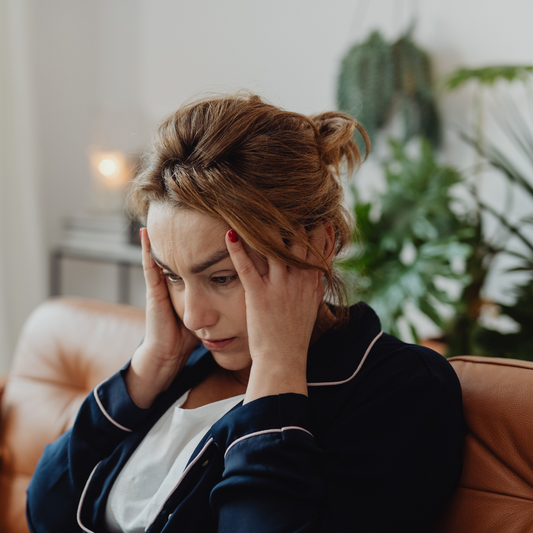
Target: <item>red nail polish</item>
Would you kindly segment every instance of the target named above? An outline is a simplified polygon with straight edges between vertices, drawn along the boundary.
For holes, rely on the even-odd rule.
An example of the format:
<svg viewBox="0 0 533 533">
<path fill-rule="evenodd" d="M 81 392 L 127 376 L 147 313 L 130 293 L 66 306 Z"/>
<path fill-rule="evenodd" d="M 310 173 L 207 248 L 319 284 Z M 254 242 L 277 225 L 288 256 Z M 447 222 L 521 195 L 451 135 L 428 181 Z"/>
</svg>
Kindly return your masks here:
<svg viewBox="0 0 533 533">
<path fill-rule="evenodd" d="M 231 242 L 235 243 L 239 241 L 239 238 L 236 232 L 233 229 L 228 232 L 228 236 Z"/>
</svg>

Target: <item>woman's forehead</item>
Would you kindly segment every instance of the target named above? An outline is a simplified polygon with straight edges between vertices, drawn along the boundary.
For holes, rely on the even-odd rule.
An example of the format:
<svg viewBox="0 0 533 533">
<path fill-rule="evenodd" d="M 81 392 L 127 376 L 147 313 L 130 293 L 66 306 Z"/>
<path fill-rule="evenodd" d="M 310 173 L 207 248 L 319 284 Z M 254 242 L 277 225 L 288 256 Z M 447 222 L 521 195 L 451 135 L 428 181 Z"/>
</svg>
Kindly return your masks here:
<svg viewBox="0 0 533 533">
<path fill-rule="evenodd" d="M 147 219 L 148 234 L 151 242 L 153 255 L 172 270 L 177 269 L 198 270 L 194 267 L 204 263 L 216 254 L 221 257 L 222 252 L 226 250 L 224 238 L 229 228 L 225 222 L 191 209 L 177 209 L 167 204 L 151 204 Z"/>
</svg>

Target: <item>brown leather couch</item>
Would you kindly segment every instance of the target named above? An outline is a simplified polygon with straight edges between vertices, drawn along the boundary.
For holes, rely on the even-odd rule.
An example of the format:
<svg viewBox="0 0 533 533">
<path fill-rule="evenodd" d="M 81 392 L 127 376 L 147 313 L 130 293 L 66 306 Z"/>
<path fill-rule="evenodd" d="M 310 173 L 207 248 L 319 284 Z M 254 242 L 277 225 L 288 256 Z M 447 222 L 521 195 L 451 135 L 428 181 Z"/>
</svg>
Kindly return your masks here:
<svg viewBox="0 0 533 533">
<path fill-rule="evenodd" d="M 25 516 L 25 491 L 45 444 L 53 441 L 72 425 L 81 404 L 92 388 L 122 367 L 132 355 L 144 336 L 144 311 L 137 308 L 90 300 L 60 298 L 45 302 L 34 311 L 27 321 L 21 334 L 5 389 L 1 399 L 0 426 L 0 533 L 28 533 Z"/>
<path fill-rule="evenodd" d="M 3 389 L 0 380 L 0 533 L 28 533 L 25 518 L 25 490 L 45 444 L 54 440 L 72 424 L 80 404 L 93 387 L 120 368 L 131 356 L 144 335 L 144 311 L 131 307 L 88 300 L 61 298 L 43 303 L 29 318 L 20 338 L 11 372 Z M 525 533 L 533 530 L 533 363 L 464 356 L 452 359 L 452 363 L 462 382 L 466 417 L 469 427 L 464 454 L 464 470 L 460 484 L 435 526 L 433 533 L 479 533 L 484 532 Z"/>
</svg>

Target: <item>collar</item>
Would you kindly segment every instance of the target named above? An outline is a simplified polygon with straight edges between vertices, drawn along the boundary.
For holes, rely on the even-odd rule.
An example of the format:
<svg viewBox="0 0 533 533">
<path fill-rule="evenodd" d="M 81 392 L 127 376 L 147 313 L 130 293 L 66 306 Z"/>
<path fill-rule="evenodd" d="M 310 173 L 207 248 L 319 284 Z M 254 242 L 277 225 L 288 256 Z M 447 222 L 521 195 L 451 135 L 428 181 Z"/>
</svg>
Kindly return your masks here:
<svg viewBox="0 0 533 533">
<path fill-rule="evenodd" d="M 382 334 L 380 320 L 372 308 L 363 302 L 359 302 L 350 307 L 347 321 L 341 327 L 328 329 L 310 348 L 308 353 L 307 374 L 308 386 L 313 387 L 335 385 L 340 385 L 353 379 L 362 366 L 372 348 Z M 192 369 L 196 367 L 205 365 L 209 368 L 215 364 L 211 354 L 201 343 L 192 353 L 186 365 Z"/>
<path fill-rule="evenodd" d="M 350 307 L 347 321 L 339 328 L 331 328 L 322 335 L 309 349 L 307 371 L 308 387 L 314 387 L 336 385 L 340 385 L 353 379 L 362 367 L 369 353 L 382 334 L 380 321 L 373 309 L 362 301 Z"/>
</svg>

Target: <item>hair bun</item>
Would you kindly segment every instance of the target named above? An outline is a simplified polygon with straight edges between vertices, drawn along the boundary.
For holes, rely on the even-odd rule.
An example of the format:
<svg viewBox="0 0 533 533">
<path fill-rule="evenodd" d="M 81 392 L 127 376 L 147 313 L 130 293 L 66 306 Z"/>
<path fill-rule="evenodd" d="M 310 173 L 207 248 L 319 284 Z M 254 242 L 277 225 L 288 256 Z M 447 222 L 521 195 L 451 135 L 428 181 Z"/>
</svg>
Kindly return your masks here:
<svg viewBox="0 0 533 533">
<path fill-rule="evenodd" d="M 361 154 L 353 138 L 354 134 L 356 130 L 361 134 L 365 142 L 366 149 L 365 156 L 369 153 L 370 147 L 370 142 L 368 136 L 360 123 L 348 115 L 340 112 L 326 112 L 310 117 L 316 125 L 320 140 L 322 159 L 325 164 L 334 168 L 338 174 L 342 163 L 345 159 L 348 166 L 348 171 L 351 172 L 361 164 Z"/>
</svg>

